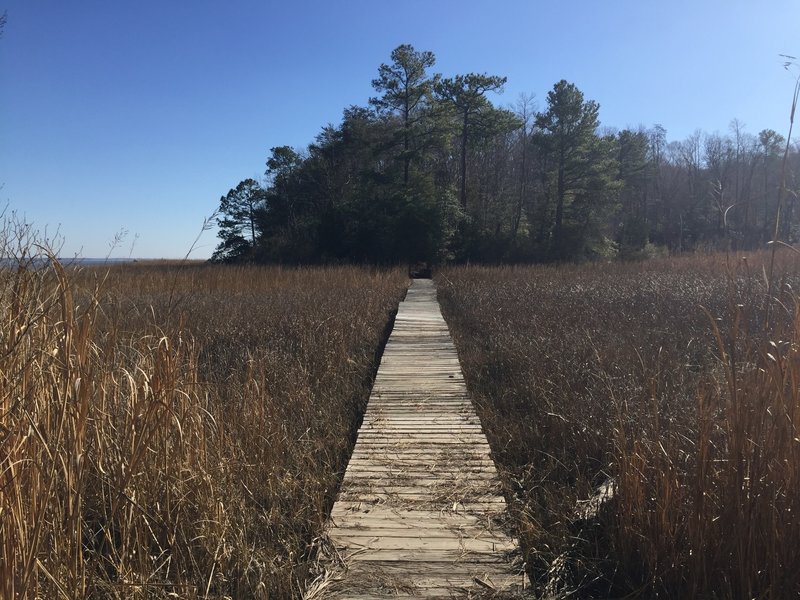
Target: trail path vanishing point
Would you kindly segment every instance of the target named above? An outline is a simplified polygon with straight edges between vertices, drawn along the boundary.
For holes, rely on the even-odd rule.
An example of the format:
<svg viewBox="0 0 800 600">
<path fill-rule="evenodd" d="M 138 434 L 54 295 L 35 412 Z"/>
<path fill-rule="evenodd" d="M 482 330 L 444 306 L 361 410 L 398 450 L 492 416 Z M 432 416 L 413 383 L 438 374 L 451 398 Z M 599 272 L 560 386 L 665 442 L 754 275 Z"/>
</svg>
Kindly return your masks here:
<svg viewBox="0 0 800 600">
<path fill-rule="evenodd" d="M 492 597 L 495 592 L 513 592 L 522 589 L 525 575 L 510 560 L 518 544 L 500 526 L 507 517 L 498 476 L 480 423 L 468 396 L 456 351 L 436 298 L 436 290 L 430 280 L 414 280 L 399 310 L 381 362 L 358 439 L 331 516 L 328 534 L 338 565 L 317 596 L 332 599 L 365 599 L 394 597 L 455 598 Z"/>
</svg>

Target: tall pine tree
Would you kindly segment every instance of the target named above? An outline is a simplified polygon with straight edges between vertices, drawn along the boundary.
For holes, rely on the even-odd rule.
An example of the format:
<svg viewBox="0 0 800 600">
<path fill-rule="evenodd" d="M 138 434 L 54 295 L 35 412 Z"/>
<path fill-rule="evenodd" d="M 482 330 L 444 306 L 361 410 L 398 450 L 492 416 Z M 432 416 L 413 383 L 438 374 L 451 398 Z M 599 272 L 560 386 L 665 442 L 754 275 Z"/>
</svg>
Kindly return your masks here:
<svg viewBox="0 0 800 600">
<path fill-rule="evenodd" d="M 561 79 L 547 95 L 547 109 L 536 117 L 538 131 L 536 138 L 544 158 L 545 200 L 552 209 L 546 212 L 553 215 L 547 243 L 550 257 L 557 260 L 578 258 L 582 255 L 603 251 L 598 246 L 603 240 L 600 229 L 602 213 L 612 201 L 616 186 L 614 182 L 615 168 L 613 154 L 614 147 L 613 140 L 599 137 L 597 131 L 599 124 L 599 105 L 591 100 L 585 101 L 583 93 L 573 84 Z"/>
</svg>

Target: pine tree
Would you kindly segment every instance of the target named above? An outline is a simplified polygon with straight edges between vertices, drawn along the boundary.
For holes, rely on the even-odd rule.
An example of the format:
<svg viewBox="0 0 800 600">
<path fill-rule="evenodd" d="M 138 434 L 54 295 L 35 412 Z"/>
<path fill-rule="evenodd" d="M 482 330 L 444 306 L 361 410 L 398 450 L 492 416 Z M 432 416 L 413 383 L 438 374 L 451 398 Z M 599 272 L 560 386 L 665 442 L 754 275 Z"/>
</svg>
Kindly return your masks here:
<svg viewBox="0 0 800 600">
<path fill-rule="evenodd" d="M 221 216 L 217 221 L 219 228 L 218 236 L 222 241 L 215 250 L 211 260 L 220 261 L 228 261 L 240 259 L 252 256 L 257 244 L 259 232 L 258 228 L 259 214 L 265 210 L 266 192 L 259 183 L 252 179 L 246 179 L 239 183 L 236 188 L 231 189 L 226 196 L 221 197 L 218 212 Z"/>
<path fill-rule="evenodd" d="M 613 194 L 618 186 L 614 182 L 615 169 L 613 154 L 614 140 L 599 137 L 597 131 L 599 124 L 599 105 L 591 100 L 585 102 L 583 93 L 573 84 L 561 79 L 547 95 L 547 110 L 537 116 L 536 123 L 539 130 L 536 139 L 545 158 L 546 200 L 554 206 L 554 212 L 549 242 L 549 252 L 552 259 L 576 258 L 587 252 L 594 252 L 592 246 L 602 241 L 599 219 L 614 199 Z"/>
</svg>

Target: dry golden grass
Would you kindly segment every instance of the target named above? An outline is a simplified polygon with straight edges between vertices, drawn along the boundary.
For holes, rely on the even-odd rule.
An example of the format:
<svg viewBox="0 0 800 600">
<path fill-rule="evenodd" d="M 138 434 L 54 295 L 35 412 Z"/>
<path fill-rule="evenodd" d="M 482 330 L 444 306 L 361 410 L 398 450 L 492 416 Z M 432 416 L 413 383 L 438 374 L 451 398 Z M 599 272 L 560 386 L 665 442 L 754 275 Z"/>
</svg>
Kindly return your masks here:
<svg viewBox="0 0 800 600">
<path fill-rule="evenodd" d="M 367 399 L 376 359 L 389 322 L 407 283 L 405 273 L 351 268 L 312 269 L 240 268 L 201 265 L 137 264 L 98 269 L 69 269 L 28 261 L 32 247 L 26 236 L 7 233 L 0 256 L 26 256 L 27 268 L 0 268 L 0 595 L 5 598 L 286 598 L 299 596 L 313 563 L 314 541 L 331 506 Z"/>
<path fill-rule="evenodd" d="M 764 275 L 770 256 L 756 253 L 744 260 L 719 254 L 633 264 L 511 268 L 453 268 L 438 275 L 439 295 L 496 459 L 500 462 L 526 554 L 530 577 L 540 592 L 565 597 L 796 598 L 800 592 L 800 412 L 800 308 L 794 291 L 800 280 L 796 254 L 782 251 L 769 299 Z M 605 483 L 606 500 L 585 504 Z"/>
</svg>

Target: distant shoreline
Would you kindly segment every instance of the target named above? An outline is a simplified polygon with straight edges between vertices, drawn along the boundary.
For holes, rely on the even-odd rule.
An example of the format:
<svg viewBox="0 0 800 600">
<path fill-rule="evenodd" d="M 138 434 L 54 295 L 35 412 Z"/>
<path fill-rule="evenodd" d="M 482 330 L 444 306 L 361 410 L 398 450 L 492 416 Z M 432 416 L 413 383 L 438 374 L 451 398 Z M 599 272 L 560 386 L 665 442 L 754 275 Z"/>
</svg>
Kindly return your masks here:
<svg viewBox="0 0 800 600">
<path fill-rule="evenodd" d="M 64 266 L 92 266 L 117 265 L 138 263 L 142 264 L 165 263 L 184 263 L 188 264 L 203 263 L 207 261 L 204 259 L 185 259 L 163 258 L 94 258 L 72 257 L 58 257 L 58 261 Z M 27 257 L 22 261 L 17 257 L 0 257 L 0 267 L 18 266 L 22 262 L 29 266 L 31 265 L 42 266 L 50 262 L 49 258 L 41 256 Z"/>
</svg>

